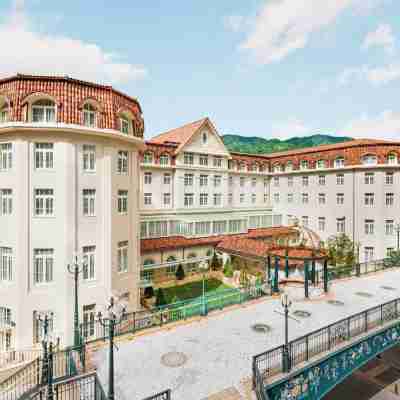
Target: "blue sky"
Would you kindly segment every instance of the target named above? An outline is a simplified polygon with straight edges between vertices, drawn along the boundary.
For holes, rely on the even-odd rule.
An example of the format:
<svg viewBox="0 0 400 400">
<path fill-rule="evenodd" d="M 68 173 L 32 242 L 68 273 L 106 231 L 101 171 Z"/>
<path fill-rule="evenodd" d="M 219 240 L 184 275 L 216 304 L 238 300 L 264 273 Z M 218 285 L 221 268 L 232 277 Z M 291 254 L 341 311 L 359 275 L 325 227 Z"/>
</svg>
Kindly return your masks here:
<svg viewBox="0 0 400 400">
<path fill-rule="evenodd" d="M 117 88 L 139 98 L 144 112 L 147 137 L 207 115 L 213 120 L 221 134 L 230 133 L 253 136 L 288 138 L 293 136 L 320 133 L 366 137 L 400 138 L 400 2 L 396 0 L 221 0 L 215 1 L 149 0 L 88 1 L 0 0 L 0 40 L 2 44 L 2 56 L 0 60 L 0 77 L 19 72 L 68 74 L 73 77 L 113 84 Z"/>
</svg>

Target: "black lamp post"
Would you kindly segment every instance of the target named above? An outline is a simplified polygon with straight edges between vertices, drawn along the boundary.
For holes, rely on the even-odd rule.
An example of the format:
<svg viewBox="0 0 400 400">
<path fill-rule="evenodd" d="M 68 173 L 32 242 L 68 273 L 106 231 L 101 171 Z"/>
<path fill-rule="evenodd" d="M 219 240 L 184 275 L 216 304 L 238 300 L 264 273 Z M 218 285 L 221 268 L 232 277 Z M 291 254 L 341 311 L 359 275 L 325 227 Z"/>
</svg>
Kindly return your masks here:
<svg viewBox="0 0 400 400">
<path fill-rule="evenodd" d="M 281 299 L 282 307 L 284 308 L 285 326 L 285 343 L 283 351 L 283 372 L 289 372 L 291 369 L 291 365 L 289 351 L 288 327 L 288 317 L 289 309 L 292 303 L 290 299 L 289 298 L 288 294 L 283 294 Z"/>
<path fill-rule="evenodd" d="M 43 357 L 42 380 L 41 378 L 42 384 L 47 383 L 50 370 L 48 352 L 48 346 L 49 326 L 50 320 L 54 317 L 52 312 L 47 313 L 39 314 L 36 319 L 37 323 L 42 325 L 41 327 L 43 334 L 42 341 Z"/>
<path fill-rule="evenodd" d="M 207 270 L 208 272 L 209 265 L 207 261 L 204 260 L 199 263 L 199 270 L 202 271 L 202 308 L 203 308 L 202 312 L 204 316 L 207 315 L 206 294 L 206 289 L 205 284 L 206 286 L 206 279 L 205 281 Z"/>
<path fill-rule="evenodd" d="M 77 254 L 75 255 L 72 263 L 67 265 L 68 272 L 74 276 L 74 307 L 74 346 L 78 347 L 81 343 L 80 337 L 79 320 L 79 311 L 78 292 L 79 274 L 82 273 L 86 265 L 85 262 L 79 263 Z"/>
<path fill-rule="evenodd" d="M 108 315 L 103 316 L 100 310 L 98 313 L 98 319 L 100 323 L 103 327 L 109 331 L 109 379 L 108 396 L 108 400 L 114 400 L 114 340 L 115 328 L 123 321 L 126 314 L 125 306 L 121 304 L 116 304 L 113 297 L 111 296 L 109 304 L 106 309 L 106 314 Z"/>
</svg>

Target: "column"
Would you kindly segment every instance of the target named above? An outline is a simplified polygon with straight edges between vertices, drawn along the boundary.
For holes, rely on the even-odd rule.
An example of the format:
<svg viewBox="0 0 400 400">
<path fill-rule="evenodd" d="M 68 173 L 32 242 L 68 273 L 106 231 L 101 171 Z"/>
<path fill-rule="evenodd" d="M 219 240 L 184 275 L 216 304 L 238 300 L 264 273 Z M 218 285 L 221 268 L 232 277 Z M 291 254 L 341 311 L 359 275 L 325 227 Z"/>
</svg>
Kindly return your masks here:
<svg viewBox="0 0 400 400">
<path fill-rule="evenodd" d="M 273 292 L 274 293 L 279 293 L 279 264 L 280 260 L 278 256 L 276 256 L 275 259 L 274 279 Z"/>
<path fill-rule="evenodd" d="M 289 276 L 289 263 L 288 250 L 286 250 L 285 253 L 285 277 L 288 278 Z"/>
<path fill-rule="evenodd" d="M 314 286 L 315 286 L 316 282 L 316 265 L 315 260 L 312 260 L 311 275 L 311 279 Z"/>
<path fill-rule="evenodd" d="M 309 296 L 309 262 L 310 261 L 306 260 L 304 262 L 304 278 L 305 298 L 308 298 Z"/>
<path fill-rule="evenodd" d="M 327 293 L 328 291 L 328 261 L 326 260 L 324 260 L 323 272 L 324 284 L 324 292 Z"/>
</svg>

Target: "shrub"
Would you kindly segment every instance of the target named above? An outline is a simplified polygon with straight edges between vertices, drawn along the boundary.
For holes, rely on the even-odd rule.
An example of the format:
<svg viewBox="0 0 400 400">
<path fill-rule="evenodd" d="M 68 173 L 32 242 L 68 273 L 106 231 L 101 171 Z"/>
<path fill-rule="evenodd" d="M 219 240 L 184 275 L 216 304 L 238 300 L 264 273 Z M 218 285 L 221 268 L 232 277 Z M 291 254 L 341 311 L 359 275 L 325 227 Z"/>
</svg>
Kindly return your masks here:
<svg viewBox="0 0 400 400">
<path fill-rule="evenodd" d="M 222 265 L 215 252 L 211 260 L 211 269 L 215 271 L 219 270 L 220 269 Z"/>
<path fill-rule="evenodd" d="M 152 286 L 151 286 L 144 288 L 144 297 L 148 299 L 152 298 L 153 296 L 154 298 L 154 290 Z"/>
<path fill-rule="evenodd" d="M 223 272 L 225 276 L 230 278 L 233 277 L 233 269 L 231 263 L 228 261 L 227 261 L 224 268 Z"/>
<path fill-rule="evenodd" d="M 162 288 L 159 288 L 157 292 L 156 303 L 155 302 L 156 307 L 159 307 L 164 305 L 167 304 L 167 303 L 164 292 Z"/>
<path fill-rule="evenodd" d="M 180 264 L 179 264 L 177 269 L 176 272 L 176 279 L 179 280 L 183 280 L 185 277 L 185 272 L 182 265 Z"/>
</svg>

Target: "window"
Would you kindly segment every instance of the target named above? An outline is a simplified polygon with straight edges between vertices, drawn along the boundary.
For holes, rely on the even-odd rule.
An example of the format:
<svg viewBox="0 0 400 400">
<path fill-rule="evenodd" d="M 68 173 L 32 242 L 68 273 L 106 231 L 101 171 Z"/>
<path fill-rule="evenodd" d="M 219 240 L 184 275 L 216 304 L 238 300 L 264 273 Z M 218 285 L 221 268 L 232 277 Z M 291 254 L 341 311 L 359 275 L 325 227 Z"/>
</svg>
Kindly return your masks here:
<svg viewBox="0 0 400 400">
<path fill-rule="evenodd" d="M 362 160 L 362 164 L 367 165 L 373 165 L 377 164 L 377 156 L 373 154 L 368 154 L 364 156 L 363 155 L 361 162 Z"/>
<path fill-rule="evenodd" d="M 288 161 L 286 164 L 286 171 L 292 171 L 293 169 L 293 163 L 292 161 Z"/>
<path fill-rule="evenodd" d="M 152 203 L 152 193 L 144 193 L 144 205 L 151 205 Z"/>
<path fill-rule="evenodd" d="M 160 165 L 168 165 L 169 163 L 169 155 L 167 154 L 163 154 L 159 157 L 159 161 Z"/>
<path fill-rule="evenodd" d="M 35 150 L 34 148 L 35 156 L 35 168 L 38 169 L 52 169 L 53 167 L 54 155 L 54 148 L 53 143 L 35 143 Z"/>
<path fill-rule="evenodd" d="M 207 144 L 208 140 L 208 135 L 206 131 L 202 132 L 202 143 L 203 145 Z"/>
<path fill-rule="evenodd" d="M 143 163 L 148 164 L 152 164 L 153 162 L 153 154 L 151 152 L 147 152 L 145 153 L 144 154 L 143 159 Z"/>
<path fill-rule="evenodd" d="M 386 206 L 393 206 L 394 202 L 394 193 L 386 193 L 385 196 L 385 202 Z"/>
<path fill-rule="evenodd" d="M 374 173 L 369 172 L 364 174 L 364 183 L 367 184 L 374 184 Z"/>
<path fill-rule="evenodd" d="M 398 163 L 398 159 L 397 154 L 393 153 L 389 153 L 391 154 L 388 154 L 387 159 L 387 164 L 392 165 L 396 165 Z"/>
<path fill-rule="evenodd" d="M 94 172 L 96 168 L 96 146 L 94 145 L 83 145 L 82 155 L 83 157 L 83 171 L 86 172 Z"/>
<path fill-rule="evenodd" d="M 9 113 L 8 104 L 5 102 L 0 108 L 0 123 L 4 123 L 8 121 L 9 119 Z"/>
<path fill-rule="evenodd" d="M 117 171 L 118 174 L 127 174 L 128 172 L 128 152 L 126 151 L 118 151 Z"/>
<path fill-rule="evenodd" d="M 95 304 L 91 304 L 93 305 L 87 305 L 83 306 L 83 335 L 85 338 L 89 338 L 95 334 L 95 321 L 96 319 Z"/>
<path fill-rule="evenodd" d="M 221 186 L 222 181 L 222 177 L 218 175 L 215 175 L 214 178 L 214 186 L 217 187 Z"/>
<path fill-rule="evenodd" d="M 55 116 L 56 112 L 56 107 L 54 102 L 50 100 L 46 99 L 42 99 L 37 101 L 32 104 L 32 122 L 45 122 L 43 123 L 55 122 L 56 118 Z"/>
<path fill-rule="evenodd" d="M 35 189 L 34 193 L 35 193 L 34 197 L 35 211 L 35 216 L 52 216 L 54 212 L 54 193 L 53 189 Z"/>
<path fill-rule="evenodd" d="M 187 207 L 192 207 L 194 203 L 194 194 L 192 193 L 185 193 L 184 196 L 184 206 Z"/>
<path fill-rule="evenodd" d="M 193 165 L 194 163 L 194 157 L 193 153 L 184 153 L 184 164 L 187 165 Z"/>
<path fill-rule="evenodd" d="M 222 234 L 226 233 L 227 225 L 227 221 L 214 221 L 213 224 L 213 234 Z"/>
<path fill-rule="evenodd" d="M 196 222 L 195 225 L 195 234 L 198 235 L 209 235 L 210 233 L 211 226 L 211 222 Z"/>
<path fill-rule="evenodd" d="M 385 184 L 388 185 L 393 185 L 394 181 L 394 173 L 392 172 L 386 172 L 385 179 Z"/>
<path fill-rule="evenodd" d="M 6 247 L 0 247 L 0 283 L 3 282 L 11 282 L 13 279 L 13 261 L 12 248 Z"/>
<path fill-rule="evenodd" d="M 148 224 L 148 228 L 150 238 L 151 237 L 158 237 L 167 236 L 168 232 L 168 222 L 166 221 L 150 221 Z"/>
<path fill-rule="evenodd" d="M 228 184 L 230 187 L 233 186 L 233 177 L 231 176 L 229 176 L 228 180 Z"/>
<path fill-rule="evenodd" d="M 145 172 L 144 175 L 144 183 L 147 184 L 151 184 L 152 182 L 152 173 L 150 172 Z"/>
<path fill-rule="evenodd" d="M 300 164 L 300 169 L 303 170 L 308 169 L 308 161 L 306 160 L 302 160 Z"/>
<path fill-rule="evenodd" d="M 255 204 L 256 202 L 256 195 L 254 192 L 251 196 L 251 200 L 252 204 Z"/>
<path fill-rule="evenodd" d="M 318 183 L 320 186 L 324 186 L 326 183 L 326 176 L 324 175 L 319 175 L 318 178 Z"/>
<path fill-rule="evenodd" d="M 288 187 L 292 187 L 293 185 L 293 177 L 291 176 L 287 178 L 287 181 Z"/>
<path fill-rule="evenodd" d="M 264 203 L 268 203 L 268 194 L 264 193 L 263 198 Z"/>
<path fill-rule="evenodd" d="M 5 215 L 10 215 L 12 214 L 13 206 L 13 196 L 12 189 L 0 189 L 0 215 L 4 216 Z"/>
<path fill-rule="evenodd" d="M 53 276 L 54 254 L 54 249 L 34 249 L 33 278 L 34 284 L 48 283 L 53 281 Z"/>
<path fill-rule="evenodd" d="M 171 193 L 164 193 L 163 196 L 163 205 L 165 206 L 169 206 L 171 203 Z"/>
<path fill-rule="evenodd" d="M 275 193 L 273 197 L 274 197 L 274 201 L 275 203 L 279 203 L 280 199 L 280 197 L 279 193 Z"/>
<path fill-rule="evenodd" d="M 365 262 L 372 261 L 374 260 L 374 247 L 365 247 L 364 250 L 364 254 Z"/>
<path fill-rule="evenodd" d="M 343 168 L 345 165 L 345 159 L 343 157 L 339 157 L 335 159 L 334 164 L 335 168 Z"/>
<path fill-rule="evenodd" d="M 302 176 L 302 184 L 305 188 L 306 187 L 309 185 L 309 177 L 307 176 Z"/>
<path fill-rule="evenodd" d="M 176 272 L 176 264 L 172 264 L 174 265 L 167 266 L 166 270 L 167 276 L 174 276 Z M 176 262 L 176 258 L 173 256 L 169 256 L 166 261 L 168 263 L 174 263 Z"/>
<path fill-rule="evenodd" d="M 168 184 L 168 186 L 171 182 L 171 174 L 167 173 L 163 175 L 163 182 L 164 184 Z"/>
<path fill-rule="evenodd" d="M 187 186 L 192 186 L 193 184 L 193 174 L 185 174 L 184 177 L 184 185 Z"/>
<path fill-rule="evenodd" d="M 273 180 L 275 188 L 276 187 L 280 186 L 279 185 L 279 178 L 278 176 L 274 176 Z"/>
<path fill-rule="evenodd" d="M 200 206 L 204 206 L 208 205 L 208 194 L 206 193 L 200 193 Z"/>
<path fill-rule="evenodd" d="M 12 322 L 12 312 L 10 308 L 4 307 L 0 307 L 0 326 L 5 325 L 10 325 Z"/>
<path fill-rule="evenodd" d="M 304 227 L 308 227 L 309 223 L 309 217 L 307 216 L 302 216 L 302 224 Z"/>
<path fill-rule="evenodd" d="M 302 203 L 304 204 L 308 204 L 309 200 L 309 197 L 308 193 L 302 193 Z"/>
<path fill-rule="evenodd" d="M 276 172 L 281 172 L 283 168 L 282 168 L 281 164 L 277 163 L 279 164 L 275 164 L 273 167 L 273 172 L 278 173 Z"/>
<path fill-rule="evenodd" d="M 324 193 L 319 193 L 318 196 L 318 203 L 321 205 L 326 204 L 326 194 Z"/>
<path fill-rule="evenodd" d="M 252 187 L 256 187 L 257 182 L 257 178 L 252 178 Z"/>
<path fill-rule="evenodd" d="M 86 216 L 95 216 L 95 206 L 96 190 L 94 189 L 83 189 L 83 215 Z"/>
<path fill-rule="evenodd" d="M 117 253 L 117 271 L 121 273 L 129 271 L 128 270 L 128 241 L 120 241 L 122 242 L 118 242 Z"/>
<path fill-rule="evenodd" d="M 342 218 L 337 218 L 336 222 L 337 224 L 337 233 L 345 233 L 345 219 L 344 217 Z"/>
<path fill-rule="evenodd" d="M 240 177 L 240 186 L 243 187 L 244 187 L 245 183 L 245 177 Z"/>
<path fill-rule="evenodd" d="M 146 269 L 141 271 L 141 280 L 149 282 L 152 282 L 153 277 L 154 273 L 154 271 L 150 269 L 148 270 L 147 271 Z M 149 264 L 146 265 L 150 266 Z M 144 267 L 146 267 L 145 264 Z"/>
<path fill-rule="evenodd" d="M 86 103 L 83 107 L 83 124 L 88 127 L 95 127 L 96 125 L 96 111 L 95 107 L 91 104 L 90 103 Z"/>
<path fill-rule="evenodd" d="M 239 165 L 239 169 L 240 171 L 244 171 L 246 168 L 246 164 L 244 162 L 240 162 Z"/>
<path fill-rule="evenodd" d="M 264 185 L 265 190 L 267 187 L 268 189 L 268 179 L 264 179 L 263 183 Z"/>
<path fill-rule="evenodd" d="M 292 203 L 293 201 L 293 193 L 288 193 L 287 196 L 287 201 L 288 203 Z"/>
<path fill-rule="evenodd" d="M 213 197 L 214 199 L 214 205 L 217 206 L 221 206 L 222 204 L 222 194 L 220 193 L 215 193 Z"/>
<path fill-rule="evenodd" d="M 12 144 L 10 143 L 0 143 L 0 170 L 4 171 L 9 170 L 12 168 Z"/>
<path fill-rule="evenodd" d="M 233 201 L 233 195 L 234 194 L 230 193 L 228 195 L 228 204 L 231 205 L 232 205 Z"/>
<path fill-rule="evenodd" d="M 386 220 L 385 223 L 385 234 L 388 235 L 393 235 L 394 233 L 394 220 Z"/>
<path fill-rule="evenodd" d="M 128 191 L 126 190 L 118 190 L 118 213 L 121 214 L 127 214 L 128 210 Z"/>
<path fill-rule="evenodd" d="M 199 164 L 202 166 L 208 166 L 208 155 L 205 155 L 203 154 L 199 156 Z"/>
<path fill-rule="evenodd" d="M 213 162 L 213 166 L 217 168 L 221 168 L 222 166 L 222 157 L 214 157 Z"/>
<path fill-rule="evenodd" d="M 317 167 L 318 169 L 322 169 L 326 167 L 326 161 L 324 160 L 318 160 L 317 163 Z"/>
<path fill-rule="evenodd" d="M 337 193 L 336 197 L 336 201 L 338 205 L 343 205 L 344 203 L 344 193 Z"/>
<path fill-rule="evenodd" d="M 365 234 L 368 235 L 373 235 L 374 233 L 374 220 L 367 219 L 369 220 L 365 220 L 365 225 L 364 223 L 365 229 Z"/>
<path fill-rule="evenodd" d="M 386 248 L 386 257 L 391 257 L 393 252 L 394 252 L 394 248 L 393 247 L 390 247 Z"/>
<path fill-rule="evenodd" d="M 121 115 L 120 120 L 120 131 L 125 134 L 129 134 L 131 130 L 131 120 L 127 119 L 129 118 L 123 117 Z"/>
<path fill-rule="evenodd" d="M 374 204 L 374 193 L 365 193 L 364 200 L 364 204 L 368 206 L 373 206 Z"/>
<path fill-rule="evenodd" d="M 319 217 L 318 220 L 318 227 L 319 231 L 323 232 L 324 231 L 325 231 L 326 224 L 326 220 L 325 217 Z"/>
<path fill-rule="evenodd" d="M 337 173 L 336 178 L 337 185 L 344 185 L 344 174 L 338 174 Z"/>
<path fill-rule="evenodd" d="M 240 193 L 240 198 L 239 199 L 240 203 L 244 203 L 245 201 L 245 194 L 244 193 Z"/>
<path fill-rule="evenodd" d="M 43 323 L 44 315 L 45 313 L 48 317 L 48 332 L 52 333 L 54 330 L 54 313 L 48 310 L 46 311 L 33 311 L 33 343 L 37 343 L 41 342 L 44 338 L 44 334 Z M 39 320 L 39 315 L 41 318 L 41 320 Z"/>
<path fill-rule="evenodd" d="M 91 280 L 95 279 L 95 256 L 96 246 L 86 246 L 82 248 L 83 254 L 83 261 L 84 259 L 83 265 L 82 276 L 83 280 Z"/>
</svg>

